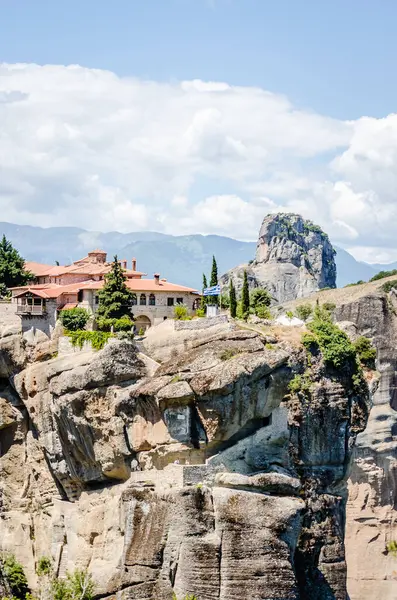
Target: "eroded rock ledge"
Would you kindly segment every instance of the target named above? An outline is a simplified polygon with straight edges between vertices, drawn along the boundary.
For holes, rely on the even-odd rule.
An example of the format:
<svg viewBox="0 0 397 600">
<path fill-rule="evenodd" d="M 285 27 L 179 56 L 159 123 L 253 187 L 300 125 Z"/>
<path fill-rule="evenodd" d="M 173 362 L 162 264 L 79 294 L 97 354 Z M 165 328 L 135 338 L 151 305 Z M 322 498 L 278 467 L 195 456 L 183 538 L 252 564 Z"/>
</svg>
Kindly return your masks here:
<svg viewBox="0 0 397 600">
<path fill-rule="evenodd" d="M 96 582 L 98 596 L 150 600 L 171 600 L 174 591 L 178 600 L 191 592 L 200 600 L 283 599 L 346 599 L 346 575 L 344 533 L 347 470 L 355 437 L 365 426 L 368 397 L 356 397 L 342 375 L 328 370 L 319 359 L 310 401 L 288 395 L 288 383 L 303 367 L 302 349 L 285 339 L 239 330 L 227 323 L 192 334 L 180 332 L 151 353 L 152 358 L 166 357 L 153 375 L 147 360 L 130 342 L 115 342 L 98 353 L 84 353 L 30 363 L 16 339 L 14 346 L 9 340 L 2 346 L 3 384 L 0 396 L 1 490 L 0 540 L 3 549 L 13 551 L 26 567 L 33 586 L 35 562 L 42 555 L 52 556 L 59 574 L 76 566 L 90 568 Z"/>
</svg>

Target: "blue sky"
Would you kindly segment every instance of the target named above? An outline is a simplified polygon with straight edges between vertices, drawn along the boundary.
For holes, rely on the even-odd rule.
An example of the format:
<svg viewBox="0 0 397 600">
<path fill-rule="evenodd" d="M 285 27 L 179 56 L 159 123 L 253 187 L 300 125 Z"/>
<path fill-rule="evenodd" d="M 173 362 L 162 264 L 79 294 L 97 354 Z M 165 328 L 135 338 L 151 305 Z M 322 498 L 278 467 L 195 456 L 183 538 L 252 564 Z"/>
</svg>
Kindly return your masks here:
<svg viewBox="0 0 397 600">
<path fill-rule="evenodd" d="M 213 233 L 254 240 L 265 213 L 280 210 L 298 212 L 324 226 L 335 242 L 351 251 L 356 257 L 375 262 L 397 260 L 394 227 L 397 217 L 397 85 L 394 74 L 397 51 L 397 1 L 385 0 L 153 0 L 0 0 L 0 204 L 4 221 L 47 226 L 78 225 L 93 230 L 156 230 L 168 233 Z"/>
<path fill-rule="evenodd" d="M 2 61 L 64 64 L 77 63 L 89 67 L 112 70 L 120 75 L 133 75 L 156 80 L 189 79 L 219 80 L 238 85 L 256 85 L 278 93 L 284 93 L 297 105 L 340 118 L 356 118 L 363 115 L 384 116 L 397 108 L 397 79 L 393 76 L 397 51 L 397 2 L 391 0 L 181 0 L 1 0 L 0 55 Z"/>
</svg>

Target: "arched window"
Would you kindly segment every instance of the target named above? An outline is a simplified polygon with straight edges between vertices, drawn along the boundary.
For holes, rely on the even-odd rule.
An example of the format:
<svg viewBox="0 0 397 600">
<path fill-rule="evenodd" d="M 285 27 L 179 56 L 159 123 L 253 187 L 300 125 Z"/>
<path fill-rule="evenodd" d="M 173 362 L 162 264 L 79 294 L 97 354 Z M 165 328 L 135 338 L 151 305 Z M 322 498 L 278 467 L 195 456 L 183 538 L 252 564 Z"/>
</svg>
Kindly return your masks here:
<svg viewBox="0 0 397 600">
<path fill-rule="evenodd" d="M 146 296 L 145 294 L 141 294 L 140 297 L 140 305 L 146 305 Z"/>
<path fill-rule="evenodd" d="M 156 302 L 155 301 L 155 296 L 154 294 L 150 294 L 149 299 L 149 305 L 151 306 L 155 306 Z"/>
</svg>

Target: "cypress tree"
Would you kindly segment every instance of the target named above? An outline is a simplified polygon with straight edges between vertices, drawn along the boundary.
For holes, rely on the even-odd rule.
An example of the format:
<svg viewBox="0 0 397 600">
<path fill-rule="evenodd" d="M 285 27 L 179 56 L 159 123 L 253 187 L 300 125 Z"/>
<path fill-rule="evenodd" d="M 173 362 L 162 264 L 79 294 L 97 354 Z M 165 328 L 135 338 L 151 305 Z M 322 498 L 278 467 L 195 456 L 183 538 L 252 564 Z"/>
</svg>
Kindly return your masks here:
<svg viewBox="0 0 397 600">
<path fill-rule="evenodd" d="M 248 271 L 244 271 L 244 275 L 242 293 L 242 308 L 243 318 L 246 319 L 248 318 L 250 306 L 248 281 L 247 272 Z"/>
<path fill-rule="evenodd" d="M 237 308 L 236 291 L 232 279 L 230 279 L 230 287 L 229 291 L 230 305 L 230 314 L 232 318 L 236 317 Z"/>
<path fill-rule="evenodd" d="M 118 260 L 116 255 L 112 264 L 111 271 L 105 275 L 105 285 L 99 293 L 99 306 L 97 312 L 97 316 L 107 319 L 119 319 L 125 316 L 131 317 L 131 308 L 135 295 L 132 291 L 127 288 L 126 283 L 127 279 L 121 265 Z"/>
<path fill-rule="evenodd" d="M 216 256 L 213 256 L 210 283 L 210 287 L 212 287 L 218 285 L 218 272 L 217 263 L 215 257 Z M 219 296 L 211 296 L 211 303 L 217 305 L 218 305 L 218 302 Z"/>
<path fill-rule="evenodd" d="M 203 294 L 201 300 L 201 308 L 204 309 L 207 303 L 208 296 L 204 296 L 204 289 L 208 287 L 206 275 L 203 272 L 203 283 L 202 290 Z"/>
</svg>

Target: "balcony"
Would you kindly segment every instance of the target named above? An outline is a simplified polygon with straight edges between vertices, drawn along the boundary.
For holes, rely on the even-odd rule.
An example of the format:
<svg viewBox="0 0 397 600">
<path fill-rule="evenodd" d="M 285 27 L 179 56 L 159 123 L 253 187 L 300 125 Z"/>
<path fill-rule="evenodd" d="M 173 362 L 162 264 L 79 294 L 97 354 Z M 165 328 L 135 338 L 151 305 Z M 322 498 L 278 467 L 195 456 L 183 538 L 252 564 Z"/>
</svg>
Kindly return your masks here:
<svg viewBox="0 0 397 600">
<path fill-rule="evenodd" d="M 19 315 L 27 315 L 42 316 L 46 314 L 46 310 L 44 305 L 21 304 L 18 303 L 17 306 L 16 314 Z"/>
</svg>

